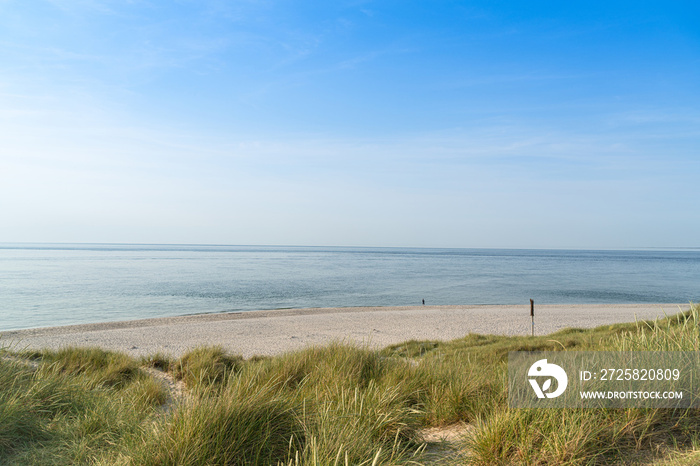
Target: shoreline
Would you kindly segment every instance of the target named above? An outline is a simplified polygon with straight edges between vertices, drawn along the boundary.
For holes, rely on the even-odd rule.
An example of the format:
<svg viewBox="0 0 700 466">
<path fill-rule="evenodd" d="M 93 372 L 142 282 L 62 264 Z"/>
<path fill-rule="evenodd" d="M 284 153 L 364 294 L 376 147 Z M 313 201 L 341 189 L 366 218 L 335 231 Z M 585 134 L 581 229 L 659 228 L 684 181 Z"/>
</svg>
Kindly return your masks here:
<svg viewBox="0 0 700 466">
<path fill-rule="evenodd" d="M 461 305 L 284 309 L 205 314 L 38 328 L 0 332 L 0 344 L 13 350 L 46 348 L 55 349 L 65 346 L 95 346 L 128 354 L 137 357 L 161 353 L 176 357 L 197 346 L 220 345 L 232 353 L 248 357 L 255 355 L 273 355 L 337 341 L 381 347 L 409 340 L 450 340 L 471 333 L 506 335 L 530 335 L 531 325 L 528 305 Z M 535 306 L 535 335 L 546 335 L 567 327 L 590 328 L 609 324 L 661 318 L 689 309 L 689 303 L 652 303 L 648 304 L 544 304 Z"/>
</svg>

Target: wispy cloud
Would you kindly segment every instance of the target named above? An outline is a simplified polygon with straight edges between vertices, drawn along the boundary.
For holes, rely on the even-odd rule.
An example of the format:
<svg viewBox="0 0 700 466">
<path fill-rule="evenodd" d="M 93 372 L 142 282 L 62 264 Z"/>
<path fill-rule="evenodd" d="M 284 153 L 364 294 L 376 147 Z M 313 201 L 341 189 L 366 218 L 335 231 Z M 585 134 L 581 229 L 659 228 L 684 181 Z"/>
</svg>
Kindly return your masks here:
<svg viewBox="0 0 700 466">
<path fill-rule="evenodd" d="M 699 223 L 685 219 L 700 201 L 691 189 L 678 196 L 678 185 L 692 185 L 699 172 L 700 114 L 697 110 L 697 64 L 681 46 L 661 58 L 645 47 L 648 29 L 616 36 L 614 53 L 607 48 L 610 42 L 595 35 L 603 21 L 550 11 L 553 21 L 543 21 L 536 8 L 491 5 L 475 11 L 450 4 L 426 5 L 361 1 L 311 6 L 286 2 L 123 2 L 102 0 L 0 3 L 0 202 L 4 202 L 3 230 L 18 236 L 63 227 L 67 234 L 92 229 L 91 241 L 119 228 L 135 238 L 150 228 L 154 240 L 349 244 L 356 225 L 366 225 L 364 243 L 430 242 L 439 231 L 442 242 L 468 246 L 497 236 L 503 246 L 529 215 L 538 221 L 529 238 L 556 230 L 561 242 L 574 233 L 579 240 L 615 225 L 608 237 L 623 244 L 630 230 L 641 238 L 661 234 L 672 222 L 683 222 L 679 230 L 696 231 Z M 658 75 L 643 74 L 651 66 L 672 60 L 676 68 L 658 66 Z M 191 239 L 169 236 L 178 231 L 192 231 Z M 686 216 L 666 207 L 684 205 Z M 661 227 L 648 226 L 650 215 Z M 634 60 L 619 51 L 633 50 Z"/>
<path fill-rule="evenodd" d="M 483 73 L 478 73 L 474 72 L 472 77 L 462 77 L 456 80 L 447 80 L 443 81 L 443 85 L 447 88 L 454 89 L 482 86 L 494 85 L 494 86 L 511 83 L 526 83 L 588 79 L 601 76 L 597 73 L 554 73 L 527 71 L 520 69 L 514 69 L 512 73 L 506 74 L 501 73 L 497 74 Z"/>
<path fill-rule="evenodd" d="M 125 2 L 117 2 L 113 0 L 72 0 L 68 2 L 61 0 L 43 0 L 51 5 L 56 9 L 67 13 L 80 15 L 84 14 L 97 13 L 104 15 L 114 15 L 118 14 L 117 6 L 122 4 Z M 127 0 L 126 4 L 133 4 L 133 0 Z"/>
</svg>

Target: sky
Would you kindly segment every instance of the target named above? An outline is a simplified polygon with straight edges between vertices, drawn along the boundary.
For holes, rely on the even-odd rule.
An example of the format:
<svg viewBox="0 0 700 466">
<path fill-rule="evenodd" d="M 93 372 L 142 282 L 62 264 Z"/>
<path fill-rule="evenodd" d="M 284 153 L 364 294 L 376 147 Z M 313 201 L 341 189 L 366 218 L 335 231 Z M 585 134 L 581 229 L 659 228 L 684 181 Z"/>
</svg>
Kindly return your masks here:
<svg viewBox="0 0 700 466">
<path fill-rule="evenodd" d="M 700 246 L 700 190 L 695 186 L 700 178 L 700 4 L 696 1 L 342 1 L 322 2 L 270 0 L 0 0 L 0 242 L 59 242 L 418 247 L 568 248 L 599 249 Z"/>
</svg>

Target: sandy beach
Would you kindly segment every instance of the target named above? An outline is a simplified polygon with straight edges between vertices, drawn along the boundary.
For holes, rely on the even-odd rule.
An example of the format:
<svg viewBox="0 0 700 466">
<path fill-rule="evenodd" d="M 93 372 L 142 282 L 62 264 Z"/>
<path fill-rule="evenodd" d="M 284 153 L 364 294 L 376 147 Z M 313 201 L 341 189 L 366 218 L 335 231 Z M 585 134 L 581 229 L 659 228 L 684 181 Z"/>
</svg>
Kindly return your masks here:
<svg viewBox="0 0 700 466">
<path fill-rule="evenodd" d="M 275 310 L 199 315 L 56 327 L 0 332 L 0 344 L 15 350 L 27 348 L 57 348 L 70 345 L 100 347 L 124 352 L 133 356 L 149 355 L 159 352 L 173 356 L 177 356 L 194 347 L 205 345 L 220 345 L 232 352 L 245 356 L 278 354 L 312 345 L 323 345 L 333 341 L 344 341 L 380 347 L 413 339 L 430 339 L 449 340 L 473 333 L 508 335 L 530 335 L 531 322 L 528 305 L 478 305 L 330 308 Z M 537 305 L 535 313 L 535 334 L 545 335 L 567 327 L 588 328 L 615 323 L 664 317 L 689 308 L 689 304 L 595 304 L 591 305 Z"/>
</svg>

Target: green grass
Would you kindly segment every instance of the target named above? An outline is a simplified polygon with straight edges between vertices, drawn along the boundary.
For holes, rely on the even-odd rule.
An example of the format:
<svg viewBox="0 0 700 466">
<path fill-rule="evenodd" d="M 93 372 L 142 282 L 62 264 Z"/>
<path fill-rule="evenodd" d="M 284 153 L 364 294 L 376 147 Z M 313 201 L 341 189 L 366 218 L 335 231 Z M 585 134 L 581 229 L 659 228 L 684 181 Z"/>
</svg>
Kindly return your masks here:
<svg viewBox="0 0 700 466">
<path fill-rule="evenodd" d="M 243 357 L 229 355 L 220 347 L 202 347 L 192 350 L 184 355 L 178 360 L 169 364 L 169 368 L 176 379 L 183 380 L 189 388 L 193 388 L 199 385 L 209 385 L 223 382 L 227 374 L 240 370 L 243 364 Z"/>
<path fill-rule="evenodd" d="M 165 395 L 162 388 L 140 371 L 134 362 L 125 356 L 94 349 L 69 348 L 58 352 L 47 351 L 33 358 L 37 368 L 18 359 L 0 359 L 0 458 L 6 464 L 89 464 L 112 455 L 122 441 L 131 436 L 140 434 L 144 422 L 156 412 Z"/>
<path fill-rule="evenodd" d="M 154 431 L 144 435 L 139 446 L 132 455 L 134 464 L 155 465 L 262 464 L 274 464 L 286 460 L 289 450 L 303 448 L 303 431 L 295 412 L 300 408 L 291 398 L 283 396 L 272 384 L 262 385 L 240 378 L 225 387 L 212 392 L 205 390 L 191 402 L 176 410 L 172 417 L 164 420 L 157 425 Z"/>
<path fill-rule="evenodd" d="M 2 352 L 0 360 L 0 464 L 236 465 L 241 464 L 324 465 L 420 464 L 424 459 L 421 429 L 463 423 L 471 425 L 470 434 L 456 444 L 463 464 L 574 464 L 650 464 L 671 466 L 697 463 L 700 440 L 700 414 L 697 410 L 641 409 L 508 409 L 506 398 L 507 354 L 511 351 L 657 350 L 698 351 L 700 310 L 695 306 L 688 312 L 655 322 L 641 322 L 586 329 L 568 329 L 541 337 L 509 337 L 471 334 L 449 342 L 411 341 L 377 350 L 337 343 L 273 357 L 242 358 L 217 347 L 198 348 L 177 359 L 158 354 L 139 360 L 93 348 L 66 348 L 59 351 Z M 187 396 L 168 394 L 161 380 L 165 376 L 185 383 Z"/>
</svg>

